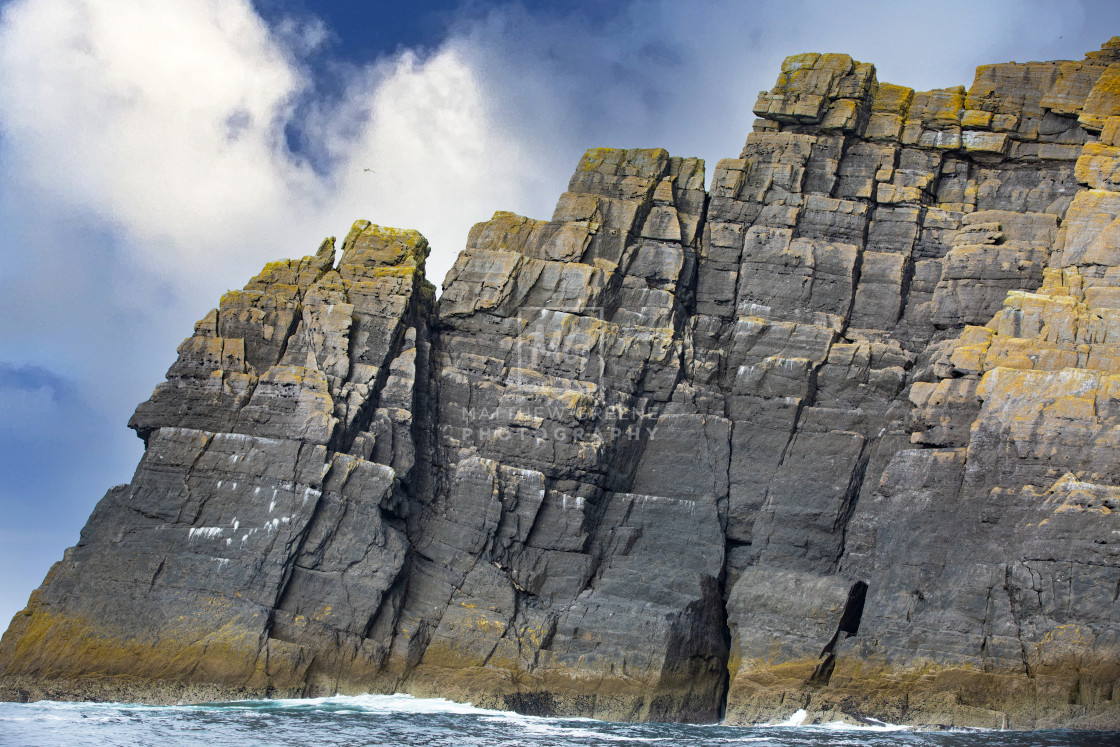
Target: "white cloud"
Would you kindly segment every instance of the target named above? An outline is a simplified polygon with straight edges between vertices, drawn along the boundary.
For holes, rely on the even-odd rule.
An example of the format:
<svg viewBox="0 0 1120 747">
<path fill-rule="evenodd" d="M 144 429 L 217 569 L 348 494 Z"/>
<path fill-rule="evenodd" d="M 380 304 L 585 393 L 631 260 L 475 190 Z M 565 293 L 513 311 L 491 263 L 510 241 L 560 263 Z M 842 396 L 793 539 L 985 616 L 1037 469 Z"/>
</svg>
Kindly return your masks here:
<svg viewBox="0 0 1120 747">
<path fill-rule="evenodd" d="M 158 3 L 121 0 L 26 0 L 6 6 L 0 33 L 0 123 L 11 168 L 4 178 L 16 193 L 106 226 L 116 237 L 120 260 L 133 263 L 193 295 L 207 292 L 215 301 L 223 285 L 239 285 L 264 262 L 279 256 L 312 252 L 323 234 L 344 232 L 355 218 L 423 230 L 436 249 L 431 275 L 440 278 L 462 245 L 468 228 L 523 191 L 521 182 L 532 179 L 515 135 L 491 120 L 486 97 L 462 54 L 449 45 L 422 59 L 409 50 L 354 72 L 343 102 L 308 106 L 313 113 L 301 125 L 316 147 L 335 157 L 325 176 L 286 149 L 284 133 L 298 98 L 311 92 L 298 57 L 322 42 L 326 31 L 314 22 L 285 22 L 271 33 L 247 2 L 168 0 Z M 78 246 L 53 246 L 50 251 L 81 254 Z"/>
<path fill-rule="evenodd" d="M 322 19 L 311 17 L 298 17 L 288 16 L 282 18 L 272 30 L 281 47 L 299 56 L 308 55 L 318 50 L 334 37 L 332 31 Z"/>
<path fill-rule="evenodd" d="M 6 83 L 0 95 L 0 117 L 9 146 L 19 157 L 17 178 L 68 208 L 99 215 L 144 248 L 139 255 L 158 269 L 167 269 L 182 257 L 152 250 L 164 240 L 191 246 L 206 259 L 219 241 L 232 233 L 244 232 L 243 223 L 278 205 L 292 184 L 306 178 L 304 172 L 278 155 L 277 122 L 302 80 L 270 38 L 267 28 L 246 4 L 209 0 L 189 2 L 90 2 L 79 0 L 16 3 L 7 7 L 0 45 L 0 64 Z"/>
<path fill-rule="evenodd" d="M 352 85 L 343 109 L 320 113 L 311 123 L 338 162 L 328 215 L 335 225 L 347 224 L 360 215 L 378 223 L 416 228 L 425 234 L 434 248 L 427 272 L 437 285 L 464 244 L 469 226 L 518 201 L 534 180 L 529 158 L 517 134 L 493 116 L 489 100 L 467 58 L 453 45 L 447 45 L 423 60 L 410 50 L 362 72 Z M 348 132 L 352 122 L 360 123 L 355 132 Z M 343 123 L 341 127 L 330 124 L 331 118 Z"/>
</svg>

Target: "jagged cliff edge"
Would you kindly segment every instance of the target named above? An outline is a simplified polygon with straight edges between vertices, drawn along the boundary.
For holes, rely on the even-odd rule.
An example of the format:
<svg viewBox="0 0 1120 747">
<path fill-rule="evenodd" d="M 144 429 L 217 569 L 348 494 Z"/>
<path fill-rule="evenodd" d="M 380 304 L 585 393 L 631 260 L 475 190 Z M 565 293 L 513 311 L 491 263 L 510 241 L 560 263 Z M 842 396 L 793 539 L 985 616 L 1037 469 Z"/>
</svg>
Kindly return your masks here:
<svg viewBox="0 0 1120 747">
<path fill-rule="evenodd" d="M 356 222 L 336 263 L 333 239 L 313 257 L 274 263 L 198 323 L 163 382 L 130 420 L 147 447 L 132 483 L 111 489 L 0 642 L 0 694 L 6 697 L 120 697 L 150 700 L 400 690 L 543 714 L 745 723 L 808 708 L 816 717 L 865 716 L 915 724 L 1033 727 L 1120 725 L 1120 101 L 1120 37 L 1080 61 L 981 66 L 972 86 L 921 92 L 876 81 L 874 66 L 837 54 L 788 57 L 739 158 L 720 161 L 706 194 L 703 162 L 654 150 L 589 150 L 548 223 L 501 212 L 474 228 L 437 301 L 422 272 L 428 244 L 419 234 Z"/>
</svg>

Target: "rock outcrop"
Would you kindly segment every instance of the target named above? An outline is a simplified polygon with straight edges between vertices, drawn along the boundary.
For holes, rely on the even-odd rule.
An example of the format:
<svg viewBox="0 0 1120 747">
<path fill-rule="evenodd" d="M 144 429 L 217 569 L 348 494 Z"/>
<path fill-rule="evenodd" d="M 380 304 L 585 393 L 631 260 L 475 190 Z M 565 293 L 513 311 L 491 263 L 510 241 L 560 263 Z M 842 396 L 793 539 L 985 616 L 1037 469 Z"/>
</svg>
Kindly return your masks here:
<svg viewBox="0 0 1120 747">
<path fill-rule="evenodd" d="M 198 323 L 163 382 L 129 422 L 147 446 L 132 483 L 112 489 L 0 643 L 0 671 L 7 697 L 219 697 L 403 690 L 536 713 L 638 720 L 758 722 L 805 707 L 820 718 L 863 717 L 936 725 L 1120 727 L 1120 37 L 1080 61 L 981 66 L 972 86 L 921 92 L 877 81 L 874 67 L 837 53 L 788 57 L 739 158 L 720 161 L 706 192 L 704 162 L 656 150 L 588 150 L 549 222 L 499 212 L 474 228 L 438 299 L 422 273 L 428 245 L 419 234 L 357 222 L 336 258 L 332 239 L 315 256 L 272 264 Z"/>
</svg>

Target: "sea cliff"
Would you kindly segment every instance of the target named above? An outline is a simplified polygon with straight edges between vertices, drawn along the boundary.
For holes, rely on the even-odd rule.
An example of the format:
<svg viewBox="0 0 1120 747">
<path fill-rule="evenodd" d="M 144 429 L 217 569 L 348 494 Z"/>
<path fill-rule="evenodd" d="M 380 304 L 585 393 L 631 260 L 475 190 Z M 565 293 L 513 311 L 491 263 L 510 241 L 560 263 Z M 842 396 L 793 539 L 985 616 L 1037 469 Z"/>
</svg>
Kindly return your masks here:
<svg viewBox="0 0 1120 747">
<path fill-rule="evenodd" d="M 1120 728 L 1120 36 L 1081 60 L 981 66 L 972 85 L 921 92 L 878 81 L 874 67 L 838 53 L 787 57 L 739 157 L 719 161 L 706 190 L 704 162 L 653 149 L 587 151 L 548 222 L 501 212 L 474 227 L 438 298 L 423 272 L 429 246 L 419 233 L 357 222 L 338 250 L 330 238 L 311 256 L 272 263 L 198 323 L 163 381 L 129 421 L 146 446 L 132 482 L 111 489 L 0 641 L 0 696 L 164 700 L 404 691 L 541 714 L 617 719 L 758 722 L 805 708 L 813 718 L 870 718 L 926 725 Z"/>
</svg>

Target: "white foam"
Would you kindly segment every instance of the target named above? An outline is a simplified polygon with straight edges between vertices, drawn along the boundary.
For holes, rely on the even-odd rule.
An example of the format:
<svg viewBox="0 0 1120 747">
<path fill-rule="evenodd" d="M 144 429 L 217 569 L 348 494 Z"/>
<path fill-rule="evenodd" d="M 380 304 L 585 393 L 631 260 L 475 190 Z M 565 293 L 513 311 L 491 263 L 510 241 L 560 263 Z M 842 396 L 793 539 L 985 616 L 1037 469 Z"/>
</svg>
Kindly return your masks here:
<svg viewBox="0 0 1120 747">
<path fill-rule="evenodd" d="M 911 726 L 887 723 L 871 718 L 866 718 L 864 724 L 855 724 L 838 721 L 816 724 L 805 724 L 808 714 L 805 709 L 798 709 L 787 720 L 777 723 L 758 724 L 757 727 L 773 727 L 796 728 L 816 730 L 843 731 L 865 731 L 882 732 L 905 731 L 912 730 Z"/>
<path fill-rule="evenodd" d="M 301 708 L 329 706 L 336 711 L 342 708 L 374 713 L 447 714 L 481 716 L 485 721 L 506 723 L 519 727 L 527 733 L 537 735 L 554 735 L 575 738 L 586 738 L 614 742 L 649 742 L 666 741 L 672 738 L 634 737 L 612 734 L 569 725 L 577 722 L 596 723 L 594 719 L 580 718 L 565 718 L 561 720 L 545 717 L 524 715 L 509 711 L 502 711 L 479 708 L 467 703 L 459 703 L 441 698 L 416 698 L 408 694 L 378 695 L 367 694 L 355 696 L 337 696 L 311 699 L 296 699 L 271 701 L 276 705 L 286 708 Z"/>
<path fill-rule="evenodd" d="M 405 694 L 382 695 L 364 694 L 355 696 L 338 695 L 327 697 L 300 699 L 286 699 L 270 701 L 271 704 L 284 708 L 303 708 L 327 705 L 337 707 L 341 706 L 372 713 L 406 713 L 429 714 L 442 713 L 464 715 L 505 716 L 507 712 L 478 708 L 468 703 L 459 703 L 441 698 L 418 698 Z"/>
<path fill-rule="evenodd" d="M 541 717 L 524 716 L 519 714 L 502 712 L 497 716 L 487 716 L 483 720 L 494 722 L 505 722 L 514 723 L 527 733 L 537 736 L 558 736 L 568 738 L 579 738 L 613 742 L 647 742 L 669 741 L 672 737 L 653 738 L 649 737 L 633 737 L 607 733 L 590 729 L 567 726 L 554 720 Z"/>
<path fill-rule="evenodd" d="M 680 740 L 679 736 L 656 737 L 614 733 L 614 729 L 602 730 L 592 725 L 600 722 L 586 718 L 549 718 L 481 708 L 440 698 L 417 698 L 405 694 L 383 695 L 366 694 L 354 696 L 337 696 L 303 699 L 258 700 L 172 706 L 160 706 L 136 704 L 41 701 L 30 704 L 0 704 L 0 722 L 30 720 L 72 720 L 76 723 L 89 723 L 91 718 L 120 720 L 122 709 L 129 711 L 232 711 L 246 718 L 259 718 L 276 708 L 323 713 L 421 714 L 441 714 L 479 717 L 483 721 L 511 727 L 514 732 L 505 744 L 519 744 L 516 732 L 524 734 L 527 742 L 537 743 L 542 735 L 545 742 L 578 740 L 582 743 L 658 742 Z M 836 722 L 824 724 L 805 724 L 810 716 L 805 709 L 799 709 L 783 722 L 760 725 L 775 728 L 793 728 L 806 731 L 900 731 L 912 728 L 866 719 L 871 723 L 863 725 Z M 736 729 L 719 724 L 704 725 L 721 730 L 719 742 L 775 743 L 774 737 L 760 736 L 745 728 L 741 737 L 723 733 Z M 228 560 L 215 558 L 222 567 Z"/>
</svg>

